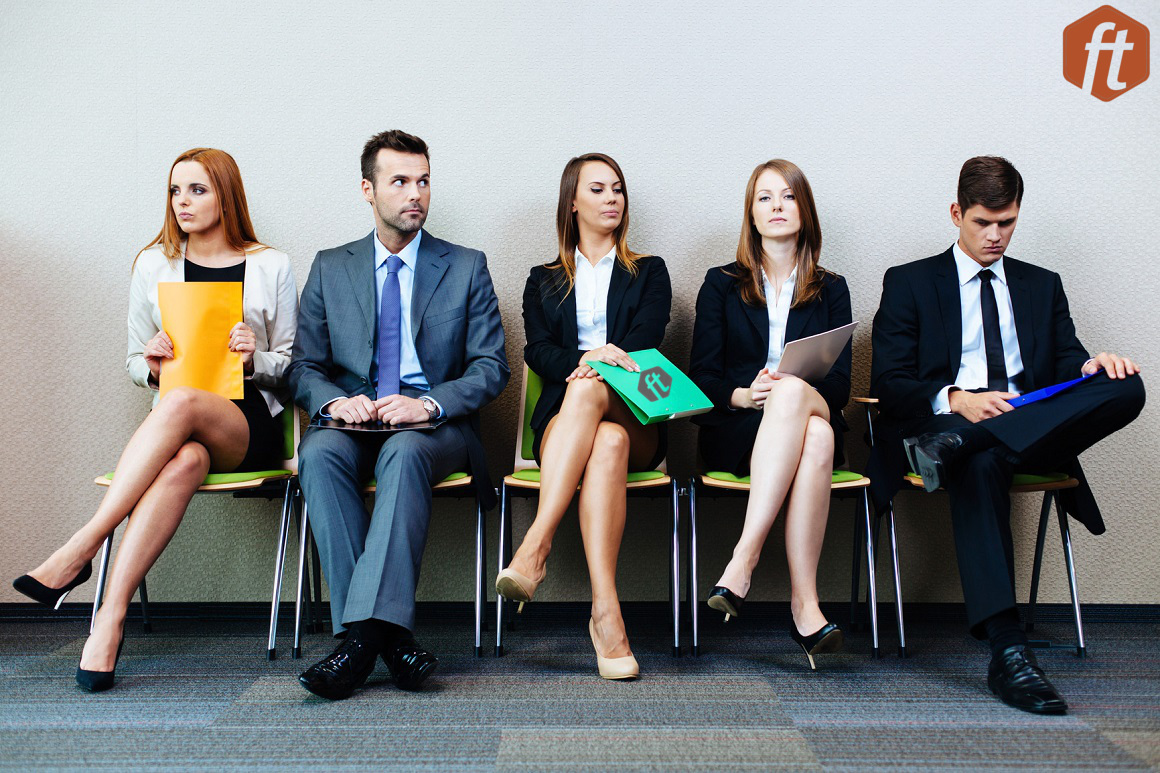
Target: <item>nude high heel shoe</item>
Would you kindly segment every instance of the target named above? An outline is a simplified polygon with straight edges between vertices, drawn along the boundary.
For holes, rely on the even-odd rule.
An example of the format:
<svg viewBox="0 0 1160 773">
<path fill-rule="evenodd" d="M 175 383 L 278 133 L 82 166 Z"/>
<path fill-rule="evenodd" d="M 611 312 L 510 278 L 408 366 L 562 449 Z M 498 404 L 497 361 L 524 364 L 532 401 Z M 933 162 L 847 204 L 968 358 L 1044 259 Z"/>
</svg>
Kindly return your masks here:
<svg viewBox="0 0 1160 773">
<path fill-rule="evenodd" d="M 630 655 L 618 658 L 607 658 L 601 655 L 596 643 L 596 635 L 594 622 L 590 617 L 589 626 L 590 636 L 597 656 L 599 676 L 607 680 L 627 680 L 639 678 L 639 666 L 634 656 Z"/>
<path fill-rule="evenodd" d="M 522 612 L 524 605 L 532 600 L 537 589 L 546 577 L 546 564 L 544 574 L 537 580 L 533 580 L 509 568 L 505 568 L 498 573 L 495 584 L 496 594 L 510 601 L 518 602 L 517 614 Z"/>
</svg>

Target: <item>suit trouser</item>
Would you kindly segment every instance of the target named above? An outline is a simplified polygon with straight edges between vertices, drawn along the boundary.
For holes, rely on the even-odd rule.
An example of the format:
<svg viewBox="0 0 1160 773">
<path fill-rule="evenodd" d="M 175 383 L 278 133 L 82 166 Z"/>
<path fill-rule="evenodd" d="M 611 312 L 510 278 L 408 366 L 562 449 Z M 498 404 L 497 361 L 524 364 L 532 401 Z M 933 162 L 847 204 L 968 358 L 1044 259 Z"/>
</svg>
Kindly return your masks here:
<svg viewBox="0 0 1160 773">
<path fill-rule="evenodd" d="M 333 628 L 336 635 L 353 622 L 374 618 L 413 630 L 416 588 L 429 525 L 433 485 L 452 473 L 467 468 L 467 449 L 460 430 L 448 422 L 431 431 L 402 431 L 384 435 L 314 428 L 308 430 L 300 446 L 300 478 L 312 528 L 329 588 Z M 373 511 L 368 514 L 360 491 L 373 476 L 377 482 Z"/>
<path fill-rule="evenodd" d="M 1130 423 L 1142 409 L 1145 397 L 1143 383 L 1138 376 L 1116 381 L 1100 374 L 1068 391 L 976 424 L 988 430 L 1002 444 L 955 461 L 947 471 L 946 488 L 950 497 L 951 514 L 959 571 L 972 633 L 981 637 L 981 621 L 1016 606 L 1013 544 L 1010 523 L 1010 489 L 1015 472 L 1042 472 L 1065 467 L 1076 455 Z M 968 425 L 966 418 L 953 414 L 928 417 L 909 427 L 912 432 L 940 432 Z"/>
</svg>

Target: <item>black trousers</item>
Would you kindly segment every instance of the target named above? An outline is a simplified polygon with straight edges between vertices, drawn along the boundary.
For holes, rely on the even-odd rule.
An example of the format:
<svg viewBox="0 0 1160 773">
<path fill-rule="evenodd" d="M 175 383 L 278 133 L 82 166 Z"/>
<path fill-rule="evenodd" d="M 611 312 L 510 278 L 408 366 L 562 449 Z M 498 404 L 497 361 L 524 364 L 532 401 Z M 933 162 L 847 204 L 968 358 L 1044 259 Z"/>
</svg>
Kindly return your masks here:
<svg viewBox="0 0 1160 773">
<path fill-rule="evenodd" d="M 1145 399 L 1144 385 L 1139 375 L 1115 381 L 1101 374 L 1049 399 L 1033 403 L 975 425 L 986 429 L 1002 444 L 959 460 L 948 468 L 946 486 L 950 499 L 953 531 L 960 576 L 972 633 L 982 639 L 981 622 L 991 616 L 1015 607 L 1014 554 L 1010 521 L 1010 489 L 1015 472 L 1067 471 L 1081 452 L 1130 423 L 1141 412 Z M 958 414 L 927 416 L 892 428 L 890 442 L 901 445 L 901 438 L 925 432 L 947 431 L 970 424 Z"/>
</svg>

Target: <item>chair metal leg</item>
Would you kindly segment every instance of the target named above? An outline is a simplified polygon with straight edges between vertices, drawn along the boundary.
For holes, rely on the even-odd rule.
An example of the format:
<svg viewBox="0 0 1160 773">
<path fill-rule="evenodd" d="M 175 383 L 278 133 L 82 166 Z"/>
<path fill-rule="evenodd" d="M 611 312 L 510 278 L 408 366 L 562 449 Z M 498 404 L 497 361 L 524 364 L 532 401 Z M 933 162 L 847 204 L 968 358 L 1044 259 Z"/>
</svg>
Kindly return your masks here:
<svg viewBox="0 0 1160 773">
<path fill-rule="evenodd" d="M 892 502 L 887 512 L 887 514 L 891 547 L 896 604 L 896 611 L 899 641 L 899 649 L 898 654 L 901 659 L 907 657 L 903 613 L 899 560 L 895 519 Z"/>
<path fill-rule="evenodd" d="M 679 488 L 676 479 L 670 479 L 672 511 L 672 533 L 670 551 L 670 597 L 673 625 L 673 657 L 679 657 L 681 653 L 680 638 L 680 523 Z"/>
<path fill-rule="evenodd" d="M 304 590 L 305 564 L 309 536 L 308 511 L 305 501 L 303 499 L 299 515 L 299 545 L 298 568 L 296 591 L 294 635 L 292 649 L 292 658 L 296 659 L 301 657 L 301 621 Z"/>
<path fill-rule="evenodd" d="M 868 493 L 867 489 L 862 489 L 862 495 L 865 527 L 866 531 L 868 602 L 872 633 L 872 655 L 875 659 L 880 657 L 879 638 L 877 615 L 877 607 L 874 542 Z"/>
<path fill-rule="evenodd" d="M 862 535 L 866 528 L 857 512 L 857 503 L 855 503 L 855 512 L 853 540 L 853 554 L 851 584 L 850 617 L 850 628 L 852 633 L 859 629 L 858 618 L 858 608 L 860 592 L 861 557 L 861 545 Z"/>
<path fill-rule="evenodd" d="M 1045 492 L 1042 504 L 1038 530 L 1030 588 L 1029 603 L 1025 628 L 1028 633 L 1034 631 L 1035 621 L 1035 615 L 1045 541 L 1047 527 L 1051 511 L 1052 496 L 1050 492 Z"/>
<path fill-rule="evenodd" d="M 143 577 L 138 589 L 142 615 L 142 624 L 144 633 L 152 633 L 152 628 L 148 612 L 148 597 L 146 579 Z"/>
<path fill-rule="evenodd" d="M 696 515 L 696 478 L 690 475 L 688 492 L 689 502 L 689 516 L 688 543 L 689 561 L 687 602 L 691 611 L 692 647 L 692 656 L 699 656 L 699 628 L 698 563 Z"/>
<path fill-rule="evenodd" d="M 95 616 L 100 606 L 102 600 L 106 582 L 111 550 L 112 534 L 110 534 L 103 543 L 99 565 L 97 582 L 90 621 L 90 628 L 89 632 L 91 635 L 95 622 Z"/>
<path fill-rule="evenodd" d="M 293 479 L 287 480 L 280 522 L 279 534 L 276 549 L 274 577 L 267 648 L 267 659 L 271 661 L 276 658 L 276 640 L 277 626 L 283 576 L 285 552 L 289 527 L 290 510 L 293 497 Z"/>
<path fill-rule="evenodd" d="M 482 629 L 484 602 L 484 579 L 485 565 L 484 554 L 486 543 L 484 512 L 482 502 L 477 499 L 476 552 L 474 624 L 474 649 L 476 657 L 482 657 Z"/>
<path fill-rule="evenodd" d="M 1083 630 L 1082 621 L 1070 531 L 1067 519 L 1068 517 L 1060 506 L 1057 498 L 1055 498 L 1056 510 L 1058 518 L 1070 589 L 1077 639 L 1076 652 L 1078 657 L 1086 657 L 1086 645 Z"/>
<path fill-rule="evenodd" d="M 498 539 L 497 572 L 506 567 L 506 549 L 510 539 L 510 525 L 508 521 L 510 514 L 510 496 L 506 482 L 502 482 L 500 492 L 500 518 Z M 500 658 L 503 654 L 503 630 L 504 598 L 496 593 L 496 633 L 495 656 Z"/>
</svg>

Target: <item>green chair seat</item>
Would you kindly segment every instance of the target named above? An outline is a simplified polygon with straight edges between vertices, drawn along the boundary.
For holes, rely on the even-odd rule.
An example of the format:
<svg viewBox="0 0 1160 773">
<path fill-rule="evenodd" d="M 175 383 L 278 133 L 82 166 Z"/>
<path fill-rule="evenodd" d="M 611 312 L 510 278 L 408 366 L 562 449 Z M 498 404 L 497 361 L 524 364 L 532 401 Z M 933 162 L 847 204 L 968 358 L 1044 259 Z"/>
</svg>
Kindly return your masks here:
<svg viewBox="0 0 1160 773">
<path fill-rule="evenodd" d="M 449 475 L 439 482 L 444 483 L 450 482 L 468 477 L 468 473 L 464 472 L 457 472 Z M 377 481 L 373 479 L 366 485 L 377 487 Z"/>
<path fill-rule="evenodd" d="M 287 470 L 273 470 L 246 472 L 222 473 L 211 473 L 206 476 L 201 485 L 204 486 L 234 484 L 273 478 L 288 477 L 291 473 Z M 108 480 L 113 480 L 114 473 L 110 472 L 103 476 Z"/>
<path fill-rule="evenodd" d="M 714 471 L 704 473 L 706 477 L 724 482 L 750 485 L 750 476 L 740 477 L 726 472 Z M 851 482 L 860 480 L 864 477 L 860 474 L 848 471 L 839 470 L 833 471 L 831 483 L 835 484 Z"/>
<path fill-rule="evenodd" d="M 658 470 L 653 471 L 639 472 L 629 472 L 627 475 L 627 483 L 633 483 L 660 479 L 665 477 L 665 473 Z M 536 468 L 515 471 L 511 477 L 521 481 L 534 482 L 540 482 L 540 470 Z"/>
<path fill-rule="evenodd" d="M 1060 482 L 1066 480 L 1071 476 L 1065 473 L 1024 474 L 1019 472 L 1013 476 L 1012 486 L 1031 486 L 1042 485 Z M 915 473 L 907 473 L 906 478 L 916 481 L 921 481 L 921 477 Z"/>
</svg>

